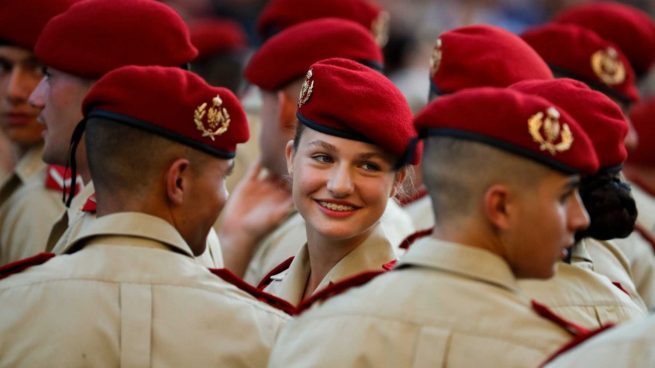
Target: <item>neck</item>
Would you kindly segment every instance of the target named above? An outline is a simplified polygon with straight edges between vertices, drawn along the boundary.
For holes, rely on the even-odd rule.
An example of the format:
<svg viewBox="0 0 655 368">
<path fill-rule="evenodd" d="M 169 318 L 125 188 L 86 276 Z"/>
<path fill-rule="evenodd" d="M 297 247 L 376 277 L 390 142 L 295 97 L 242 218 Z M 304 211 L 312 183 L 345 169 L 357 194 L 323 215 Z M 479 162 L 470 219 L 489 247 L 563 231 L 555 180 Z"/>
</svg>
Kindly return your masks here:
<svg viewBox="0 0 655 368">
<path fill-rule="evenodd" d="M 310 274 L 306 286 L 303 299 L 312 295 L 322 281 L 329 272 L 337 263 L 361 244 L 368 238 L 374 227 L 371 227 L 371 229 L 363 233 L 351 238 L 339 240 L 329 238 L 308 229 L 307 233 L 308 241 L 308 248 L 310 267 Z"/>
<path fill-rule="evenodd" d="M 432 237 L 441 240 L 455 243 L 467 246 L 486 250 L 503 258 L 505 257 L 501 242 L 488 231 L 479 224 L 476 224 L 471 221 L 460 223 L 453 221 L 449 221 L 446 223 L 436 223 L 432 232 Z"/>
<path fill-rule="evenodd" d="M 78 176 L 79 174 L 85 184 L 87 184 L 92 180 L 88 164 L 86 152 L 86 148 L 84 139 L 82 139 L 77 148 L 76 152 L 75 157 L 77 168 Z"/>
<path fill-rule="evenodd" d="M 650 167 L 635 165 L 630 165 L 626 164 L 624 167 L 623 172 L 628 179 L 632 181 L 644 190 L 652 195 L 655 193 L 655 169 Z"/>
</svg>

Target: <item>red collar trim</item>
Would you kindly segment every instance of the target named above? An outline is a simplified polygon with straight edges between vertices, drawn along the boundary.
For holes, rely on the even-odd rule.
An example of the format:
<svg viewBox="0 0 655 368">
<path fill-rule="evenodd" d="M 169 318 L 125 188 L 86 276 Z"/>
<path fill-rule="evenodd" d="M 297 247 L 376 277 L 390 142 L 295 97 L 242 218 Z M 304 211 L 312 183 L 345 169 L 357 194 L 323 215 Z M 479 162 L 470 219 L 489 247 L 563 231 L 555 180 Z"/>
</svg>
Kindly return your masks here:
<svg viewBox="0 0 655 368">
<path fill-rule="evenodd" d="M 570 350 L 573 349 L 587 340 L 615 326 L 612 322 L 597 329 L 595 329 L 584 334 L 576 336 L 548 357 L 539 367 L 544 367 L 544 366 Z"/>
<path fill-rule="evenodd" d="M 33 256 L 13 262 L 0 266 L 0 280 L 1 280 L 12 275 L 23 271 L 33 266 L 42 264 L 55 257 L 54 253 L 43 252 Z"/>
<path fill-rule="evenodd" d="M 246 292 L 258 300 L 263 302 L 290 315 L 296 314 L 296 308 L 286 301 L 278 297 L 260 290 L 249 284 L 237 276 L 227 269 L 223 268 L 220 269 L 216 268 L 209 268 L 209 271 L 226 282 L 227 282 Z"/>
<path fill-rule="evenodd" d="M 354 287 L 363 285 L 378 276 L 387 272 L 386 268 L 385 270 L 369 271 L 361 273 L 331 284 L 308 298 L 301 302 L 297 308 L 297 315 L 309 309 L 315 303 L 326 300 L 342 293 Z"/>
<path fill-rule="evenodd" d="M 422 230 L 420 230 L 412 234 L 407 237 L 400 243 L 399 248 L 407 250 L 419 239 L 426 237 L 431 235 L 433 231 L 433 227 L 430 228 Z"/>
<path fill-rule="evenodd" d="M 71 175 L 70 171 L 67 171 L 65 167 L 57 165 L 48 165 L 45 183 L 46 188 L 61 192 L 65 189 L 67 195 L 70 195 L 71 188 L 75 187 L 74 188 L 74 194 L 76 194 L 81 190 L 82 186 L 82 180 L 80 176 L 77 176 L 77 180 L 75 180 L 75 184 L 73 187 L 73 182 L 71 179 Z"/>
<path fill-rule="evenodd" d="M 589 330 L 584 327 L 573 322 L 567 320 L 560 316 L 556 314 L 545 305 L 539 303 L 532 299 L 531 304 L 533 310 L 542 317 L 551 321 L 568 331 L 568 332 L 574 336 L 580 336 L 589 333 Z"/>
<path fill-rule="evenodd" d="M 83 213 L 84 212 L 95 214 L 97 210 L 97 207 L 95 193 L 93 193 L 87 200 L 83 206 L 82 209 Z"/>
<path fill-rule="evenodd" d="M 276 275 L 288 269 L 292 262 L 295 257 L 292 256 L 287 259 L 275 267 L 268 273 L 267 273 L 257 285 L 257 289 L 264 290 L 267 286 L 271 284 L 273 280 L 272 276 Z"/>
</svg>

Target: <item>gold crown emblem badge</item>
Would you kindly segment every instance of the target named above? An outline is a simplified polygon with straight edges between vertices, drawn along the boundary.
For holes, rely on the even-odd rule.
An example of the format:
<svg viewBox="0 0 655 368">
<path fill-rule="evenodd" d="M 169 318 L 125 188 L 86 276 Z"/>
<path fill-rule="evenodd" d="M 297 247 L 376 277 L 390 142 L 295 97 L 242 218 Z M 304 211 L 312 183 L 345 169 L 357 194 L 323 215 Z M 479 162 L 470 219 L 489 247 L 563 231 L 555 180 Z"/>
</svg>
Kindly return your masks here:
<svg viewBox="0 0 655 368">
<path fill-rule="evenodd" d="M 604 83 L 611 86 L 623 83 L 626 78 L 626 72 L 624 64 L 620 59 L 616 50 L 611 47 L 607 47 L 609 48 L 596 51 L 591 57 L 591 65 L 594 72 Z"/>
<path fill-rule="evenodd" d="M 529 118 L 528 123 L 529 132 L 535 142 L 539 144 L 542 151 L 546 150 L 554 155 L 558 152 L 562 152 L 568 150 L 572 146 L 573 140 L 573 136 L 567 123 L 560 124 L 559 118 L 561 114 L 553 107 L 549 107 L 546 112 L 546 117 L 543 112 L 539 112 Z"/>
<path fill-rule="evenodd" d="M 298 108 L 307 103 L 311 96 L 313 91 L 314 85 L 314 81 L 310 79 L 314 76 L 311 68 L 307 73 L 304 81 L 302 85 L 300 93 L 298 99 Z"/>
<path fill-rule="evenodd" d="M 435 74 L 438 70 L 441 62 L 442 56 L 442 52 L 441 48 L 442 46 L 442 42 L 440 38 L 438 38 L 435 43 L 430 59 L 429 63 L 430 67 L 430 75 L 431 77 L 435 75 Z"/>
<path fill-rule="evenodd" d="M 390 17 L 389 13 L 385 11 L 381 11 L 376 18 L 372 21 L 371 26 L 371 31 L 377 44 L 382 48 L 387 44 L 389 37 L 389 29 Z"/>
<path fill-rule="evenodd" d="M 205 102 L 197 107 L 194 112 L 194 121 L 197 129 L 202 132 L 202 137 L 208 137 L 214 142 L 214 137 L 224 134 L 228 129 L 231 121 L 230 116 L 226 108 L 221 106 L 223 102 L 219 95 L 216 95 L 212 100 L 212 105 L 208 110 L 207 108 L 208 104 Z M 207 116 L 206 121 L 205 120 L 205 115 Z"/>
</svg>

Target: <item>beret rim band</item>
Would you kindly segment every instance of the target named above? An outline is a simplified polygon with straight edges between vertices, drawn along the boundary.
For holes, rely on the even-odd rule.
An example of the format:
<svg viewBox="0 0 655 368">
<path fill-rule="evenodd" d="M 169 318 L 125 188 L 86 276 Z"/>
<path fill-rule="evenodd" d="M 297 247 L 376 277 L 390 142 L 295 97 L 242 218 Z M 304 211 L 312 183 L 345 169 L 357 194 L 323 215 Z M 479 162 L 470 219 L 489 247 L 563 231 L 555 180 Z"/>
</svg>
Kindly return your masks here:
<svg viewBox="0 0 655 368">
<path fill-rule="evenodd" d="M 298 111 L 296 114 L 296 116 L 301 123 L 306 126 L 312 129 L 322 133 L 342 138 L 354 140 L 366 143 L 375 144 L 374 142 L 369 139 L 365 136 L 354 132 L 348 132 L 324 126 L 306 118 Z"/>
<path fill-rule="evenodd" d="M 235 152 L 229 152 L 210 147 L 172 131 L 132 117 L 121 114 L 99 109 L 93 109 L 87 114 L 86 119 L 87 121 L 93 118 L 105 118 L 153 133 L 163 137 L 191 147 L 217 157 L 225 159 L 233 159 L 235 156 Z"/>
<path fill-rule="evenodd" d="M 503 150 L 507 152 L 521 156 L 549 167 L 557 171 L 567 174 L 580 174 L 585 172 L 555 160 L 549 159 L 530 150 L 511 143 L 499 139 L 486 136 L 478 133 L 451 128 L 428 128 L 423 130 L 419 133 L 421 137 L 439 136 L 456 138 L 478 142 Z"/>
</svg>

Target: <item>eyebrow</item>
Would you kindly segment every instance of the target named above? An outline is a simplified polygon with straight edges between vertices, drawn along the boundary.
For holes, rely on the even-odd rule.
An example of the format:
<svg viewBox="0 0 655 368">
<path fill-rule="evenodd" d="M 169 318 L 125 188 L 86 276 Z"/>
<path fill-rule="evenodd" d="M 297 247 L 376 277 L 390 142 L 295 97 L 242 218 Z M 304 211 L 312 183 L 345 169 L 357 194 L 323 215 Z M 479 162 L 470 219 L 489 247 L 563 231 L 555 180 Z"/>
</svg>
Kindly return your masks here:
<svg viewBox="0 0 655 368">
<path fill-rule="evenodd" d="M 581 183 L 581 179 L 579 176 L 575 176 L 568 179 L 568 180 L 564 187 L 565 190 L 570 190 L 575 189 L 580 187 Z"/>
<path fill-rule="evenodd" d="M 311 146 L 319 147 L 332 152 L 337 151 L 337 149 L 335 146 L 324 141 L 319 140 L 310 141 L 308 145 Z"/>
</svg>

